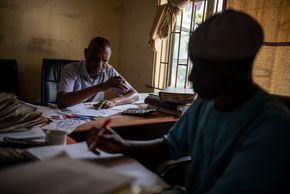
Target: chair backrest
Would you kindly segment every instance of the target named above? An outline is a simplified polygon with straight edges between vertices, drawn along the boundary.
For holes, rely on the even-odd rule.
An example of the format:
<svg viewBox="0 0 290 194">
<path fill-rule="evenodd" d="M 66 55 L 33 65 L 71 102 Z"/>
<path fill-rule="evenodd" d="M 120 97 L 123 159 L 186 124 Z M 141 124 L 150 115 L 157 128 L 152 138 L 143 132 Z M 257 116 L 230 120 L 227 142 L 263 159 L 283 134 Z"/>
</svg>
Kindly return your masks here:
<svg viewBox="0 0 290 194">
<path fill-rule="evenodd" d="M 58 90 L 58 86 L 59 84 L 61 71 L 62 67 L 69 63 L 80 61 L 78 60 L 58 59 L 51 59 L 45 58 L 43 59 L 42 68 L 42 77 L 41 96 L 41 104 L 44 105 L 48 105 L 48 103 L 56 103 Z"/>
<path fill-rule="evenodd" d="M 0 92 L 14 93 L 19 99 L 20 97 L 19 81 L 18 72 L 18 68 L 17 61 L 14 59 L 0 59 Z"/>
</svg>

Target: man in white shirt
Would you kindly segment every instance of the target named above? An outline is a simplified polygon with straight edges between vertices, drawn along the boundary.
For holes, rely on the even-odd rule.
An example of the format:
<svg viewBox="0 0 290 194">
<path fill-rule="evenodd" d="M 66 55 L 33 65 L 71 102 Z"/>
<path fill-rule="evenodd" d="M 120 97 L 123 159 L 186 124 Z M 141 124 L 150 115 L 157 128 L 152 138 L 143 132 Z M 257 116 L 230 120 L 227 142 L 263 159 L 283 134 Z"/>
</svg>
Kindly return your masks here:
<svg viewBox="0 0 290 194">
<path fill-rule="evenodd" d="M 88 47 L 84 51 L 85 57 L 84 61 L 70 63 L 62 69 L 57 101 L 59 108 L 63 108 L 83 102 L 98 102 L 95 106 L 98 108 L 109 108 L 117 105 L 131 103 L 138 100 L 138 92 L 108 63 L 111 55 L 111 45 L 107 39 L 100 37 L 95 37 L 90 42 Z M 118 97 L 108 100 L 104 100 L 104 92 L 110 89 L 111 88 Z"/>
</svg>

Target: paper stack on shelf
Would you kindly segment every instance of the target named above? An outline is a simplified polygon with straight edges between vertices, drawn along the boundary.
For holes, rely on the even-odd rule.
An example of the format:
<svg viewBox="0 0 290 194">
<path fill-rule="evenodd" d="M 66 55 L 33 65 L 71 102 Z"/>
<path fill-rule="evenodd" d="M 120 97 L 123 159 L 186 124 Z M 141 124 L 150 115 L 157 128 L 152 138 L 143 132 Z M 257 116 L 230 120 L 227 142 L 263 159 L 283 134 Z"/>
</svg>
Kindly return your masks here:
<svg viewBox="0 0 290 194">
<path fill-rule="evenodd" d="M 164 90 L 159 92 L 159 96 L 161 100 L 168 102 L 170 102 L 178 104 L 184 104 L 191 103 L 195 100 L 196 96 L 196 93 L 192 90 L 194 89 L 184 88 L 177 88 L 169 87 Z"/>
<path fill-rule="evenodd" d="M 148 108 L 155 108 L 160 112 L 161 112 L 169 114 L 176 116 L 180 116 L 188 109 L 191 104 L 192 103 L 179 104 L 181 103 L 174 103 L 163 100 L 162 101 L 158 95 L 150 94 L 144 101 L 147 105 L 148 103 Z"/>
<path fill-rule="evenodd" d="M 20 131 L 27 130 L 27 128 L 49 121 L 47 119 L 41 116 L 42 113 L 36 110 L 36 107 L 30 105 L 18 100 L 16 96 L 13 94 L 4 93 L 0 93 L 0 132 Z"/>
<path fill-rule="evenodd" d="M 148 104 L 148 108 L 157 108 L 158 112 L 162 112 L 176 116 L 181 116 L 190 106 L 197 96 L 193 89 L 183 88 L 178 88 L 168 87 L 168 88 L 162 91 L 160 91 L 158 95 L 154 94 L 149 94 L 149 96 L 145 98 L 144 103 Z"/>
</svg>

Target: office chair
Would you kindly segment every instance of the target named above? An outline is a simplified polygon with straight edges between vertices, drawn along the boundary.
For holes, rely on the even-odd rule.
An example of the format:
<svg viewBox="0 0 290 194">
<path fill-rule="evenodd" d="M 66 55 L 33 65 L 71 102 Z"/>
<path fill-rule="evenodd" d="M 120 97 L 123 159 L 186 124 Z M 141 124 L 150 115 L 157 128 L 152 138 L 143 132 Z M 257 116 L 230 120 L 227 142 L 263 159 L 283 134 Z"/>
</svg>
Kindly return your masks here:
<svg viewBox="0 0 290 194">
<path fill-rule="evenodd" d="M 0 70 L 1 68 L 0 75 L 0 92 L 12 93 L 16 95 L 19 99 L 20 97 L 19 81 L 18 72 L 18 68 L 17 61 L 14 59 L 0 59 Z"/>
<path fill-rule="evenodd" d="M 191 162 L 191 157 L 189 156 L 185 156 L 187 157 L 183 157 L 177 160 L 170 160 L 165 162 L 159 166 L 157 170 L 157 174 L 167 183 L 170 185 L 174 186 L 178 185 L 186 188 L 190 183 L 191 174 L 189 173 L 191 172 L 190 168 Z"/>
<path fill-rule="evenodd" d="M 44 58 L 42 64 L 42 75 L 41 96 L 41 104 L 43 105 L 47 105 L 51 103 L 55 104 L 57 99 L 58 87 L 59 84 L 61 71 L 62 67 L 69 63 L 74 62 L 78 62 L 79 60 L 58 59 L 52 59 Z"/>
</svg>

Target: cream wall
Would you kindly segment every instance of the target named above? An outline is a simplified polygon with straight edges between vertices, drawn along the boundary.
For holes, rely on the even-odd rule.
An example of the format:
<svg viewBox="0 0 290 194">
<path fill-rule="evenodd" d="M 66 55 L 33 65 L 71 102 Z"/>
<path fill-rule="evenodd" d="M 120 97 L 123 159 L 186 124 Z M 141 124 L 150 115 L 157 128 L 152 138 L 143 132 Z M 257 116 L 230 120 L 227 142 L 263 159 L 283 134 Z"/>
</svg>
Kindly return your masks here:
<svg viewBox="0 0 290 194">
<path fill-rule="evenodd" d="M 153 21 L 155 16 L 155 12 L 157 7 L 157 0 L 138 0 L 138 2 L 134 0 L 125 0 L 122 12 L 121 27 L 121 33 L 119 57 L 119 70 L 121 74 L 125 76 L 128 81 L 140 92 L 145 92 L 152 91 L 145 87 L 147 85 L 152 85 L 152 75 L 153 67 L 152 63 L 153 59 L 153 52 L 149 46 L 148 42 L 149 40 L 149 35 Z"/>
</svg>

